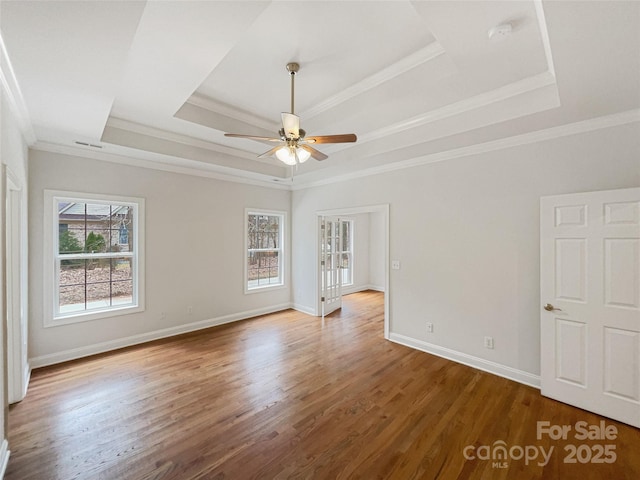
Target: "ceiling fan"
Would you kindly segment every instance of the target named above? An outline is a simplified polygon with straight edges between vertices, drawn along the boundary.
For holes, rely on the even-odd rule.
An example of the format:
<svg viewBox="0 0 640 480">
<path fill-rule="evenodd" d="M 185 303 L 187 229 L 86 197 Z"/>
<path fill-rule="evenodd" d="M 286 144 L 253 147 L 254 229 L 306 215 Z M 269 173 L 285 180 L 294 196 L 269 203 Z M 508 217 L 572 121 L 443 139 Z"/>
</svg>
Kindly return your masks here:
<svg viewBox="0 0 640 480">
<path fill-rule="evenodd" d="M 286 68 L 291 78 L 291 109 L 290 113 L 285 112 L 281 113 L 282 127 L 279 131 L 279 138 L 230 133 L 224 133 L 228 137 L 237 137 L 260 141 L 277 142 L 281 143 L 257 157 L 261 158 L 273 155 L 284 163 L 292 166 L 306 162 L 311 157 L 320 161 L 329 157 L 311 146 L 316 144 L 356 142 L 357 138 L 356 134 L 346 134 L 315 136 L 307 137 L 305 131 L 300 128 L 299 117 L 294 114 L 294 78 L 300 67 L 298 63 L 287 63 Z"/>
</svg>

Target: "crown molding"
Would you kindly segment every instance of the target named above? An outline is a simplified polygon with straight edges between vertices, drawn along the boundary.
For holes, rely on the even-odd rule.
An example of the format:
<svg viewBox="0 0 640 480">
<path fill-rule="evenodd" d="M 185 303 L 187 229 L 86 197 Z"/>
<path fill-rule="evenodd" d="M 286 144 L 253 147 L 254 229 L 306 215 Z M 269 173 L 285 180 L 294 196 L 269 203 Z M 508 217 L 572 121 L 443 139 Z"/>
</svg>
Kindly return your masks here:
<svg viewBox="0 0 640 480">
<path fill-rule="evenodd" d="M 542 41 L 549 73 L 555 77 L 555 69 L 552 56 L 551 45 L 548 33 L 547 25 L 542 0 L 534 0 L 533 2 L 536 13 L 540 34 Z"/>
<path fill-rule="evenodd" d="M 277 178 L 252 172 L 244 171 L 222 166 L 194 161 L 168 155 L 151 154 L 155 159 L 147 159 L 139 157 L 109 153 L 85 148 L 39 141 L 30 147 L 33 150 L 67 155 L 118 164 L 167 172 L 214 179 L 224 181 L 282 190 L 290 190 L 290 180 L 285 178 Z"/>
<path fill-rule="evenodd" d="M 187 99 L 186 103 L 233 119 L 265 130 L 277 132 L 280 127 L 279 123 L 271 121 L 262 117 L 254 115 L 247 111 L 235 108 L 230 105 L 218 101 L 206 96 L 200 94 L 194 93 Z"/>
<path fill-rule="evenodd" d="M 445 53 L 445 49 L 436 41 L 416 51 L 409 55 L 345 89 L 312 107 L 305 110 L 300 115 L 308 119 L 337 106 L 342 103 L 382 84 L 389 81 L 402 74 Z"/>
<path fill-rule="evenodd" d="M 253 153 L 210 142 L 193 137 L 176 133 L 114 117 L 109 117 L 105 126 L 138 134 L 185 145 L 200 148 L 214 152 L 251 160 L 256 160 L 256 155 Z"/>
<path fill-rule="evenodd" d="M 28 145 L 33 145 L 37 140 L 31 121 L 30 116 L 9 57 L 1 32 L 0 33 L 0 81 L 5 92 L 10 107 L 16 117 L 20 129 Z"/>
<path fill-rule="evenodd" d="M 301 179 L 290 188 L 293 190 L 300 190 L 313 187 L 322 186 L 413 167 L 474 155 L 530 144 L 542 142 L 554 139 L 637 122 L 640 122 L 640 108 L 626 111 L 545 129 L 469 146 L 426 155 L 402 161 L 369 168 L 355 172 L 315 181 L 305 182 Z"/>
<path fill-rule="evenodd" d="M 462 114 L 501 101 L 555 84 L 555 77 L 548 71 L 506 85 L 497 89 L 427 112 L 397 123 L 363 134 L 359 135 L 358 142 L 360 144 L 396 134 L 409 129 L 418 127 L 453 116 Z"/>
</svg>

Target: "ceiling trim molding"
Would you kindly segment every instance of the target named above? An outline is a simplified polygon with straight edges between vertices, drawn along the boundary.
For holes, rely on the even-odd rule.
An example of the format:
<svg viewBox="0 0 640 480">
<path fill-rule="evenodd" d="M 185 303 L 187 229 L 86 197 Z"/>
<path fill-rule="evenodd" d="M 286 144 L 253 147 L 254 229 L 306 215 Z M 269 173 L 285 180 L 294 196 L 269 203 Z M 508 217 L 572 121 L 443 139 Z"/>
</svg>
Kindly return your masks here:
<svg viewBox="0 0 640 480">
<path fill-rule="evenodd" d="M 114 117 L 109 117 L 106 124 L 107 127 L 123 130 L 138 134 L 169 141 L 185 145 L 204 149 L 218 153 L 230 155 L 236 157 L 252 160 L 256 160 L 256 155 L 250 152 L 230 147 L 184 135 L 172 132 Z"/>
<path fill-rule="evenodd" d="M 276 131 L 281 127 L 278 123 L 250 113 L 244 110 L 238 109 L 209 97 L 195 93 L 190 96 L 185 103 L 234 119 L 269 131 Z"/>
<path fill-rule="evenodd" d="M 473 97 L 415 116 L 411 118 L 358 136 L 358 143 L 360 144 L 396 134 L 409 129 L 418 127 L 453 116 L 462 114 L 501 101 L 555 84 L 555 77 L 547 71 L 542 73 L 511 83 L 497 89 L 477 95 Z"/>
<path fill-rule="evenodd" d="M 318 115 L 344 102 L 395 78 L 402 74 L 445 53 L 445 49 L 436 41 L 418 50 L 396 62 L 373 74 L 321 102 L 314 106 L 303 111 L 300 115 L 308 119 Z"/>
<path fill-rule="evenodd" d="M 446 105 L 442 107 L 394 124 L 366 133 L 358 135 L 358 145 L 396 134 L 453 116 L 458 115 L 484 107 L 488 105 L 549 86 L 556 83 L 555 77 L 549 70 L 541 73 L 455 103 Z M 255 159 L 255 154 L 245 151 L 197 140 L 192 137 L 182 136 L 150 127 L 120 119 L 110 118 L 106 125 L 158 138 L 167 139 L 175 137 L 174 141 L 188 145 L 201 146 L 210 150 L 249 159 Z M 275 123 L 270 123 L 265 120 L 216 101 L 210 98 L 194 94 L 187 102 L 198 107 L 221 114 L 240 121 L 252 123 L 257 126 L 273 130 L 278 128 Z M 430 49 L 431 59 L 445 52 L 439 44 L 435 43 L 420 51 L 418 57 L 423 59 L 427 58 L 425 50 Z M 353 145 L 346 145 L 333 151 L 348 149 Z M 260 119 L 264 123 L 260 125 L 256 124 L 256 119 Z M 333 101 L 334 96 L 322 104 Z M 301 115 L 306 117 L 312 109 Z M 394 70 L 395 74 L 403 73 Z M 408 57 L 398 63 L 404 62 Z"/>
<path fill-rule="evenodd" d="M 160 160 L 150 160 L 132 156 L 109 153 L 77 147 L 39 141 L 29 147 L 34 150 L 62 154 L 129 166 L 206 178 L 282 190 L 290 190 L 290 179 L 279 178 L 210 164 L 204 164 L 199 162 L 166 155 L 152 154 Z"/>
<path fill-rule="evenodd" d="M 538 25 L 545 53 L 549 73 L 555 77 L 555 69 L 552 56 L 551 45 L 548 33 L 547 25 L 542 0 L 534 0 L 534 5 L 538 22 Z"/>
<path fill-rule="evenodd" d="M 640 122 L 640 108 L 554 127 L 469 146 L 426 155 L 399 162 L 368 168 L 363 170 L 316 181 L 306 182 L 302 180 L 291 187 L 292 190 L 299 190 L 341 182 L 428 164 L 520 146 L 593 131 L 632 123 Z"/>
<path fill-rule="evenodd" d="M 28 110 L 9 57 L 1 32 L 0 33 L 0 81 L 5 92 L 10 107 L 16 117 L 20 129 L 28 145 L 33 145 L 37 140 L 35 132 L 33 128 Z"/>
</svg>

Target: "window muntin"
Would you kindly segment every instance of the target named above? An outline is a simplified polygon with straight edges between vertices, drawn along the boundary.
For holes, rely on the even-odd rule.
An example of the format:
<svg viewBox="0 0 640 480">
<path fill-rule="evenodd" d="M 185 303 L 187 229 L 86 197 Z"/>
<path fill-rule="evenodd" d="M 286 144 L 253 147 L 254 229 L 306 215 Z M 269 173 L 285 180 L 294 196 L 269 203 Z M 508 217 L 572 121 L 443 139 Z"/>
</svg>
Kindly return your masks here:
<svg viewBox="0 0 640 480">
<path fill-rule="evenodd" d="M 284 286 L 283 252 L 284 224 L 284 214 L 277 212 L 265 212 L 247 211 L 246 218 L 246 276 L 246 291 L 261 289 L 271 287 Z"/>
<path fill-rule="evenodd" d="M 45 280 L 45 288 L 50 289 L 53 283 L 52 313 L 45 316 L 45 326 L 70 323 L 143 310 L 141 283 L 143 262 L 137 245 L 142 236 L 139 228 L 144 210 L 143 199 L 121 199 L 99 195 L 81 194 L 77 196 L 55 195 L 62 192 L 47 192 L 46 198 L 53 210 L 53 220 L 50 231 L 52 235 L 51 246 L 54 275 Z"/>
</svg>

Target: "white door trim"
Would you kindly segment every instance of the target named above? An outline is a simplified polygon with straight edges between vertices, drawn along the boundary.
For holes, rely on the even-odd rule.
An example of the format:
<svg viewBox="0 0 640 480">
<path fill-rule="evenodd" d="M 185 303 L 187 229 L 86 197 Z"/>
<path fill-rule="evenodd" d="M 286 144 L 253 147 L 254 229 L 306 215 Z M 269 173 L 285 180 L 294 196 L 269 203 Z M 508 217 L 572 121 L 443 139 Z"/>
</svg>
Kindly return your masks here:
<svg viewBox="0 0 640 480">
<path fill-rule="evenodd" d="M 5 240 L 6 256 L 6 297 L 7 321 L 8 399 L 9 403 L 15 403 L 21 401 L 26 394 L 30 375 L 30 369 L 27 357 L 27 326 L 26 277 L 27 273 L 25 225 L 23 221 L 24 201 L 23 190 L 17 177 L 6 167 L 6 223 L 5 228 L 6 236 Z"/>
</svg>

